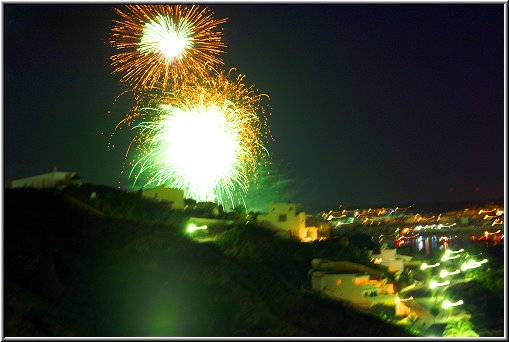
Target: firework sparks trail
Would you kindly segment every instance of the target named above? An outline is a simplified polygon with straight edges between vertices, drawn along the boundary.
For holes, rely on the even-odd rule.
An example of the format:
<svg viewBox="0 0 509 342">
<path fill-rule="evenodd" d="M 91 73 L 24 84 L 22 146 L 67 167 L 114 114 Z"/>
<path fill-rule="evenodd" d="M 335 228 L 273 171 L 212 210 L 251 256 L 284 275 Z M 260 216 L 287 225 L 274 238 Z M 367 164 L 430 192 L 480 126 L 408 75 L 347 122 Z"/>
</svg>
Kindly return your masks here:
<svg viewBox="0 0 509 342">
<path fill-rule="evenodd" d="M 147 179 L 143 185 L 164 185 L 185 190 L 186 196 L 201 201 L 213 201 L 222 204 L 227 200 L 234 206 L 242 202 L 250 183 L 260 165 L 268 162 L 268 152 L 263 144 L 270 135 L 262 102 L 263 94 L 259 94 L 251 87 L 245 86 L 243 82 L 244 76 L 231 77 L 232 70 L 228 73 L 219 73 L 213 76 L 191 78 L 186 82 L 172 88 L 171 92 L 161 95 L 156 95 L 149 101 L 149 105 L 136 116 L 123 120 L 123 124 L 131 124 L 134 118 L 142 121 L 132 127 L 138 132 L 133 140 L 136 144 L 136 156 L 133 162 L 130 177 L 134 177 L 135 183 L 143 178 Z"/>
<path fill-rule="evenodd" d="M 219 56 L 226 46 L 222 40 L 222 33 L 218 26 L 224 23 L 227 19 L 214 20 L 212 11 L 206 7 L 173 5 L 126 5 L 126 10 L 115 9 L 121 19 L 114 21 L 109 42 L 119 52 L 110 57 L 113 68 L 113 72 L 122 74 L 121 82 L 126 84 L 131 88 L 141 92 L 153 87 L 164 89 L 172 82 L 177 82 L 191 73 L 202 75 L 208 74 L 210 69 L 223 64 Z"/>
</svg>

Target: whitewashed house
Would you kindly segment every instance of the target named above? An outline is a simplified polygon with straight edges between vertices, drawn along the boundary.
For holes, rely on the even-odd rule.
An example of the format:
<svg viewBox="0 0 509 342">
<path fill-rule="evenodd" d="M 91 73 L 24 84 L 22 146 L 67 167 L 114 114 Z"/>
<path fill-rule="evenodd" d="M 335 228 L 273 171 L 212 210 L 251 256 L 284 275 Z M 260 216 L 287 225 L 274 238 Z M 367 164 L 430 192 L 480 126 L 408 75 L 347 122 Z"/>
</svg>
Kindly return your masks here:
<svg viewBox="0 0 509 342">
<path fill-rule="evenodd" d="M 394 273 L 402 272 L 404 269 L 404 263 L 409 261 L 413 258 L 411 256 L 399 255 L 396 249 L 386 248 L 384 245 L 381 249 L 380 254 L 371 254 L 373 264 L 378 264 L 387 268 L 389 272 Z"/>
<path fill-rule="evenodd" d="M 392 306 L 396 305 L 396 296 L 394 292 L 393 284 L 389 284 L 383 279 L 372 279 L 370 274 L 377 276 L 379 271 L 373 270 L 369 270 L 366 266 L 360 265 L 354 263 L 338 261 L 331 261 L 324 259 L 313 259 L 311 274 L 311 288 L 333 298 L 350 302 L 351 304 L 363 307 L 369 307 L 378 304 L 382 304 Z M 369 272 L 361 272 L 366 269 Z"/>
<path fill-rule="evenodd" d="M 306 215 L 304 211 L 298 210 L 299 204 L 295 203 L 269 203 L 268 213 L 258 215 L 257 222 L 262 226 L 277 231 L 281 235 L 295 238 L 307 242 L 316 240 L 318 237 L 318 231 L 319 227 L 314 226 L 306 227 Z"/>
</svg>

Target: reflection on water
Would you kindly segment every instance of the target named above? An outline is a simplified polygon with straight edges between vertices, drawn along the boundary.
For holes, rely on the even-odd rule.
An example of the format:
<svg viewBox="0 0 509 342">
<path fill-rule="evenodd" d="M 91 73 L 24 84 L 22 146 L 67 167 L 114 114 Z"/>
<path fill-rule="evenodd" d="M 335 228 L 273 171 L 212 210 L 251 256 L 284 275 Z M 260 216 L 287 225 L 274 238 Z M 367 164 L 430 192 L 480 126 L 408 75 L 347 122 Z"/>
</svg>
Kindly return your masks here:
<svg viewBox="0 0 509 342">
<path fill-rule="evenodd" d="M 418 236 L 416 240 L 418 241 L 416 241 L 417 245 L 417 249 L 419 253 L 422 250 L 423 246 L 423 240 L 422 236 Z"/>
<path fill-rule="evenodd" d="M 424 248 L 424 252 L 427 256 L 432 250 L 439 248 L 439 240 L 436 236 L 426 237 L 424 238 L 423 236 L 419 235 L 415 240 L 411 240 L 409 241 L 412 246 L 412 242 L 414 242 L 412 248 L 413 252 L 418 251 L 416 252 L 422 253 Z M 443 241 L 444 248 L 447 248 L 448 243 L 447 241 Z"/>
<path fill-rule="evenodd" d="M 450 248 L 455 250 L 457 249 L 475 247 L 488 247 L 503 244 L 503 235 L 501 231 L 485 234 L 486 236 L 482 236 L 465 234 L 453 235 L 449 234 L 431 235 L 432 234 L 407 233 L 401 236 L 396 233 L 389 234 L 385 233 L 376 237 L 372 236 L 373 241 L 376 241 L 380 244 L 384 244 L 391 248 L 397 248 L 400 254 L 413 255 L 419 254 L 425 256 Z"/>
<path fill-rule="evenodd" d="M 479 241 L 473 241 L 467 237 L 451 236 L 438 236 L 434 235 L 430 236 L 425 236 L 419 235 L 414 238 L 406 240 L 397 246 L 399 250 L 406 250 L 408 254 L 417 254 L 428 255 L 434 251 L 443 250 L 450 248 L 454 250 L 464 248 L 468 248 L 475 245 L 482 245 L 485 247 L 493 246 L 503 242 L 499 240 L 492 240 L 483 242 Z"/>
<path fill-rule="evenodd" d="M 414 239 L 410 239 L 399 245 L 399 248 L 410 248 L 412 254 L 421 253 L 426 254 L 424 255 L 429 255 L 432 250 L 441 249 L 447 249 L 449 246 L 449 241 L 455 238 L 453 237 L 446 240 L 441 237 L 434 236 L 429 236 L 423 237 L 421 234 Z"/>
<path fill-rule="evenodd" d="M 438 236 L 434 235 L 430 236 L 424 236 L 420 235 L 414 239 L 407 240 L 407 241 L 399 246 L 399 248 L 409 248 L 412 254 L 420 254 L 429 255 L 432 251 L 437 250 L 442 250 L 450 248 L 459 248 L 464 245 L 464 241 L 456 236 Z"/>
</svg>

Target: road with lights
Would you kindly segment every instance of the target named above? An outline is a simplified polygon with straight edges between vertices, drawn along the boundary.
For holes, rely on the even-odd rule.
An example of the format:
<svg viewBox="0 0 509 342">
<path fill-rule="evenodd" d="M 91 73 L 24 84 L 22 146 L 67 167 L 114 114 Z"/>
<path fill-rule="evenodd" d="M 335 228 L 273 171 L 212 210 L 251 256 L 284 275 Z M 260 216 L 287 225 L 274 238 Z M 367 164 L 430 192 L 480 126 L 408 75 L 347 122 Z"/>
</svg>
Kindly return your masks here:
<svg viewBox="0 0 509 342">
<path fill-rule="evenodd" d="M 467 319 L 472 315 L 463 309 L 465 303 L 463 299 L 459 298 L 447 298 L 446 293 L 446 289 L 457 284 L 471 281 L 473 278 L 470 270 L 477 268 L 484 267 L 489 261 L 485 258 L 481 259 L 479 255 L 472 256 L 464 249 L 455 250 L 446 249 L 439 261 L 432 264 L 422 263 L 420 269 L 427 274 L 426 280 L 420 281 L 409 287 L 400 291 L 400 297 L 412 299 L 405 303 L 418 317 L 417 324 L 422 330 L 434 324 L 445 324 L 456 321 L 460 319 Z"/>
</svg>

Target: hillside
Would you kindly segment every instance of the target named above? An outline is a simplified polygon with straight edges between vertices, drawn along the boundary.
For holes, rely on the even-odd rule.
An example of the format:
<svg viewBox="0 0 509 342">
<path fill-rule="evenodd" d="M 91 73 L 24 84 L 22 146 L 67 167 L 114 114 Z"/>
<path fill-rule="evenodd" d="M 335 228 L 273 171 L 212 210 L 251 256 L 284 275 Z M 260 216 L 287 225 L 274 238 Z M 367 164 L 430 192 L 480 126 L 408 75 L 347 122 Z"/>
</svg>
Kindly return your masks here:
<svg viewBox="0 0 509 342">
<path fill-rule="evenodd" d="M 295 264 L 288 264 L 288 254 L 281 249 L 288 247 L 291 253 L 300 252 L 301 248 L 292 242 L 278 239 L 256 226 L 239 226 L 219 237 L 218 244 L 198 243 L 182 233 L 184 217 L 168 212 L 165 208 L 113 189 L 103 188 L 98 196 L 103 202 L 100 206 L 89 201 L 86 196 L 90 188 L 63 191 L 20 189 L 4 190 L 4 332 L 5 336 L 240 336 L 342 336 L 410 336 L 406 331 L 304 290 L 298 285 L 304 282 L 310 259 L 320 249 L 310 246 L 304 256 L 294 256 Z M 332 252 L 319 252 L 327 257 Z"/>
</svg>

